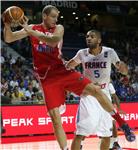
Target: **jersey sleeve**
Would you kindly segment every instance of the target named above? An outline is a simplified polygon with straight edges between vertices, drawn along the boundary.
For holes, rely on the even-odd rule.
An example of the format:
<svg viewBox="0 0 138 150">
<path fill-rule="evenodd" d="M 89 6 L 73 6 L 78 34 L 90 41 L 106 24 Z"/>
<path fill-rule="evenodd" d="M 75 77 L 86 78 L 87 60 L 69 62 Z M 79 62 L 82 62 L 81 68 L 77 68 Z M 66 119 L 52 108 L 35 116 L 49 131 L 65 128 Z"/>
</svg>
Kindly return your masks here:
<svg viewBox="0 0 138 150">
<path fill-rule="evenodd" d="M 81 51 L 79 50 L 76 55 L 75 55 L 73 59 L 75 62 L 80 64 L 81 62 Z"/>
<path fill-rule="evenodd" d="M 112 83 L 109 83 L 109 88 L 108 86 L 109 90 L 110 95 L 111 94 L 115 94 L 116 92 L 114 87 Z"/>
<path fill-rule="evenodd" d="M 116 63 L 120 61 L 120 60 L 117 54 L 114 49 L 111 49 L 110 53 L 111 61 L 112 64 L 116 65 Z"/>
</svg>

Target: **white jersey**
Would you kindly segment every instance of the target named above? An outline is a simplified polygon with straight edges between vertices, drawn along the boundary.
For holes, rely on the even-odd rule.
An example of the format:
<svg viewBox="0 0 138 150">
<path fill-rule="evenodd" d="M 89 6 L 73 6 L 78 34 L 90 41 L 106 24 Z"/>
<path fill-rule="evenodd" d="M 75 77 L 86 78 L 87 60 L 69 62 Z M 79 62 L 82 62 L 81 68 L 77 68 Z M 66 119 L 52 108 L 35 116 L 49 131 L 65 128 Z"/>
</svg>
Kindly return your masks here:
<svg viewBox="0 0 138 150">
<path fill-rule="evenodd" d="M 108 47 L 102 46 L 102 50 L 101 53 L 96 56 L 93 55 L 89 53 L 89 48 L 79 50 L 76 55 L 73 59 L 78 63 L 82 63 L 84 72 L 84 75 L 91 80 L 92 80 L 92 82 L 100 84 L 103 89 L 108 87 L 110 80 L 111 68 L 111 64 L 115 64 L 120 61 L 120 60 L 117 54 L 114 50 L 114 49 Z"/>
<path fill-rule="evenodd" d="M 116 93 L 115 89 L 112 83 L 110 81 L 108 88 L 109 88 L 109 92 L 111 95 Z"/>
</svg>

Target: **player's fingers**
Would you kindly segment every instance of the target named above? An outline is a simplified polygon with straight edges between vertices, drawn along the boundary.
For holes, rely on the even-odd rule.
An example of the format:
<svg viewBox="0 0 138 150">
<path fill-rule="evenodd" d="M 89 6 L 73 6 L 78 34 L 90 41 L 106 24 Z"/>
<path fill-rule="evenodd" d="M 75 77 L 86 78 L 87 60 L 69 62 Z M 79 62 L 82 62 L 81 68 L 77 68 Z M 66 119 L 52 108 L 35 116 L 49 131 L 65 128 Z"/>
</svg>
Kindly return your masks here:
<svg viewBox="0 0 138 150">
<path fill-rule="evenodd" d="M 20 19 L 19 21 L 19 25 L 22 26 L 23 26 L 24 22 L 23 23 L 23 19 Z"/>
<path fill-rule="evenodd" d="M 19 24 L 22 26 L 26 24 L 27 24 L 29 19 L 25 16 L 19 20 Z"/>
<path fill-rule="evenodd" d="M 25 23 L 28 23 L 29 19 L 25 16 L 24 15 L 23 19 Z"/>
</svg>

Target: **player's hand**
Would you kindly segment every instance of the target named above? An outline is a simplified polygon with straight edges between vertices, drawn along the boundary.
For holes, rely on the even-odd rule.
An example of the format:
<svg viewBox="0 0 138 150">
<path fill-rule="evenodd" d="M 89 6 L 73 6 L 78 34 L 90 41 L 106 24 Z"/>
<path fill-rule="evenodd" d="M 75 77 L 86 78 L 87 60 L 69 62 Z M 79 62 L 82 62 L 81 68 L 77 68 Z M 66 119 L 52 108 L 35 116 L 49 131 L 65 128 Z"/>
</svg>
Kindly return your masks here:
<svg viewBox="0 0 138 150">
<path fill-rule="evenodd" d="M 71 70 L 73 69 L 69 67 L 68 62 L 69 61 L 64 61 L 63 63 L 65 66 L 66 70 Z"/>
<path fill-rule="evenodd" d="M 2 20 L 5 26 L 6 27 L 10 27 L 12 25 L 10 23 L 6 22 L 5 13 L 4 11 L 2 15 Z"/>
<path fill-rule="evenodd" d="M 127 115 L 126 114 L 126 112 L 119 108 L 118 109 L 119 114 Z"/>
<path fill-rule="evenodd" d="M 126 64 L 123 62 L 121 61 L 116 63 L 116 67 L 118 71 L 119 72 L 124 75 L 127 75 L 128 73 L 128 68 Z"/>
<path fill-rule="evenodd" d="M 71 60 L 67 61 L 65 65 L 66 69 L 69 70 L 75 70 L 75 67 L 78 66 L 78 62 L 77 64 L 72 58 Z"/>
<path fill-rule="evenodd" d="M 28 23 L 29 19 L 25 16 L 23 18 L 19 20 L 19 25 L 23 27 L 25 30 L 26 31 L 28 32 L 30 28 L 28 25 Z"/>
</svg>

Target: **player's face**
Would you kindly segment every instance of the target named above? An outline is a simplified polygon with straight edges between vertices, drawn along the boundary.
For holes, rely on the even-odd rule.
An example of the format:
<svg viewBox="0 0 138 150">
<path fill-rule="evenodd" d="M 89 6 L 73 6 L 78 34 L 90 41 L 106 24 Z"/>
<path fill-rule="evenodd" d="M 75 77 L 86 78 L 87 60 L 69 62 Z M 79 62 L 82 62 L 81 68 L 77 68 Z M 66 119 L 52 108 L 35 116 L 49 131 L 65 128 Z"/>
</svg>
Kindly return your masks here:
<svg viewBox="0 0 138 150">
<path fill-rule="evenodd" d="M 52 9 L 50 13 L 48 15 L 44 14 L 43 17 L 44 24 L 49 28 L 51 28 L 55 27 L 56 23 L 58 19 L 59 14 L 57 10 L 53 9 Z"/>
<path fill-rule="evenodd" d="M 94 32 L 88 32 L 86 36 L 86 41 L 88 48 L 92 48 L 90 49 L 95 48 L 98 46 L 99 46 L 99 45 L 101 41 L 101 38 L 100 40 Z"/>
</svg>

